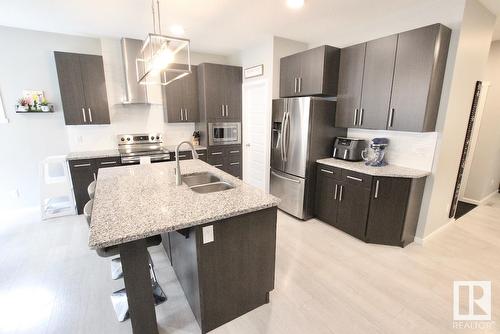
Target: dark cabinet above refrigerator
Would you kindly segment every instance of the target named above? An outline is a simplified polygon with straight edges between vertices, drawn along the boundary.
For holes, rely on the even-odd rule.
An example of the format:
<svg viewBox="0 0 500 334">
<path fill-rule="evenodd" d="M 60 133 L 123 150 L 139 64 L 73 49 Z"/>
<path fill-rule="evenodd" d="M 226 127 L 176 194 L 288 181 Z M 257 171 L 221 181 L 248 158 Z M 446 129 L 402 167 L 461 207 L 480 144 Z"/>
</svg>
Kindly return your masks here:
<svg viewBox="0 0 500 334">
<path fill-rule="evenodd" d="M 327 45 L 326 45 L 281 58 L 280 63 L 280 97 L 317 96 L 337 96 L 338 75 L 340 56 L 340 49 Z"/>
</svg>

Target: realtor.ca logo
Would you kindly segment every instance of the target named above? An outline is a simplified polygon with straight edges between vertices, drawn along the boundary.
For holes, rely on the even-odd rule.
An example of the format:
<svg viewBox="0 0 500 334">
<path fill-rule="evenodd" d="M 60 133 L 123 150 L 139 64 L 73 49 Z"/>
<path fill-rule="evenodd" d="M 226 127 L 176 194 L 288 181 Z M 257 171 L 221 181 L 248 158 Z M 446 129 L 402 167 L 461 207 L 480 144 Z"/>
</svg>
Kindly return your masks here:
<svg viewBox="0 0 500 334">
<path fill-rule="evenodd" d="M 494 323 L 491 319 L 491 281 L 454 281 L 453 288 L 453 328 L 462 329 L 488 329 L 493 327 Z"/>
</svg>

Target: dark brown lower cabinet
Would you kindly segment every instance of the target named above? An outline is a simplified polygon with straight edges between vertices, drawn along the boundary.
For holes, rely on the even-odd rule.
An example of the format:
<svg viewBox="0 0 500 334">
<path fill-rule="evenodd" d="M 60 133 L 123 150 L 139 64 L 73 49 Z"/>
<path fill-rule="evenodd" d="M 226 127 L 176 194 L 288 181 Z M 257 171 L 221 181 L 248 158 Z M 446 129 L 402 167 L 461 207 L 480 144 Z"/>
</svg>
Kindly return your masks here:
<svg viewBox="0 0 500 334">
<path fill-rule="evenodd" d="M 373 177 L 369 175 L 358 173 L 343 169 L 339 172 L 339 168 L 318 164 L 317 171 L 315 209 L 315 216 L 321 220 L 361 240 L 372 243 L 405 247 L 414 240 L 426 178 L 413 179 L 393 177 Z"/>
<path fill-rule="evenodd" d="M 181 160 L 185 160 L 192 159 L 192 155 L 191 151 L 183 151 L 179 152 L 179 159 Z M 207 160 L 207 150 L 203 149 L 199 150 L 196 150 L 199 159 L 206 162 Z M 175 160 L 175 151 L 172 157 L 172 160 Z"/>
<path fill-rule="evenodd" d="M 339 183 L 339 192 L 337 197 L 338 201 L 338 212 L 335 226 L 347 233 L 355 237 L 363 240 L 364 238 L 367 220 L 370 198 L 370 189 L 356 185 L 350 185 L 346 183 Z"/>
<path fill-rule="evenodd" d="M 269 302 L 269 292 L 274 289 L 276 243 L 276 227 L 277 207 L 266 209 L 229 218 L 201 226 L 197 226 L 177 231 L 162 234 L 163 245 L 170 257 L 174 271 L 197 321 L 200 325 L 202 334 L 210 331 L 260 306 Z M 213 228 L 213 241 L 204 242 L 203 228 Z"/>
<path fill-rule="evenodd" d="M 84 205 L 90 200 L 87 189 L 90 183 L 97 178 L 98 170 L 101 168 L 107 168 L 121 165 L 120 157 L 109 157 L 107 158 L 86 159 L 72 160 L 68 161 L 72 180 L 73 188 L 76 204 L 78 214 L 82 214 Z"/>
<path fill-rule="evenodd" d="M 207 153 L 207 162 L 212 165 L 232 175 L 241 179 L 242 177 L 242 145 L 227 145 L 225 146 L 213 146 L 208 148 Z"/>
</svg>

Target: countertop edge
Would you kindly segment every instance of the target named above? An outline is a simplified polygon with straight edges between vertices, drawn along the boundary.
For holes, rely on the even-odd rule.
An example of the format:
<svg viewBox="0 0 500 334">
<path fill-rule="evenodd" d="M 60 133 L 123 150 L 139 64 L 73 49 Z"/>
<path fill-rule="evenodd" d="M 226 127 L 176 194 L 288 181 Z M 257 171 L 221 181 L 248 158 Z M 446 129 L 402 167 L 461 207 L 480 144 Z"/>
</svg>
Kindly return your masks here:
<svg viewBox="0 0 500 334">
<path fill-rule="evenodd" d="M 316 159 L 316 163 L 318 163 L 352 171 L 373 176 L 406 178 L 417 179 L 424 178 L 431 175 L 431 172 L 417 169 L 390 164 L 386 166 L 382 167 L 373 167 L 364 165 L 364 162 L 353 162 L 347 161 L 331 158 Z"/>
<path fill-rule="evenodd" d="M 113 157 L 119 157 L 120 155 L 118 149 L 110 149 L 108 150 L 84 151 L 79 151 L 69 152 L 66 156 L 66 161 L 93 159 Z M 175 145 L 164 145 L 170 152 L 170 153 L 174 153 L 175 149 Z M 179 148 L 181 152 L 185 152 L 190 151 L 190 148 L 183 147 Z M 207 150 L 207 147 L 202 146 L 198 146 L 194 148 L 197 150 Z"/>
<path fill-rule="evenodd" d="M 138 240 L 161 234 L 178 230 L 186 228 L 193 227 L 219 221 L 230 218 L 266 209 L 279 206 L 279 202 L 274 202 L 269 204 L 237 211 L 229 214 L 224 214 L 188 223 L 161 229 L 153 231 L 147 235 L 132 235 L 129 237 L 125 237 L 118 240 L 100 243 L 88 244 L 89 248 L 93 250 L 106 247 L 117 246 L 121 244 Z"/>
</svg>

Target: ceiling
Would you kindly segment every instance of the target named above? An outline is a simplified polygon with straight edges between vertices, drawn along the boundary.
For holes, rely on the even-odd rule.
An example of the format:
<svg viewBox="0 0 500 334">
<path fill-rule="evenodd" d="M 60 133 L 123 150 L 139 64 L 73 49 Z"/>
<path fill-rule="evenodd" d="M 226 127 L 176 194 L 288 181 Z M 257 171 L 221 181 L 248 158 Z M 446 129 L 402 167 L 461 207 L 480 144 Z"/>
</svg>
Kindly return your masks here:
<svg viewBox="0 0 500 334">
<path fill-rule="evenodd" d="M 305 42 L 312 45 L 329 44 L 340 47 L 378 37 L 432 23 L 439 22 L 452 26 L 460 21 L 463 10 L 462 1 L 452 0 L 359 0 L 307 0 L 303 9 L 295 10 L 287 8 L 285 0 L 161 0 L 161 17 L 164 33 L 169 34 L 168 27 L 175 24 L 182 25 L 185 29 L 185 37 L 190 38 L 193 50 L 224 55 L 228 55 L 256 44 L 270 36 L 279 36 Z M 151 4 L 149 0 L 36 0 L 0 0 L 0 25 L 54 32 L 91 36 L 129 37 L 143 39 L 152 29 Z M 491 0 L 493 4 L 499 0 Z"/>
</svg>

